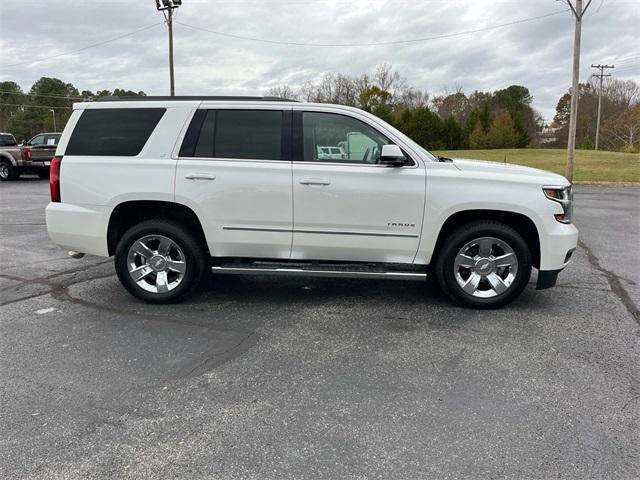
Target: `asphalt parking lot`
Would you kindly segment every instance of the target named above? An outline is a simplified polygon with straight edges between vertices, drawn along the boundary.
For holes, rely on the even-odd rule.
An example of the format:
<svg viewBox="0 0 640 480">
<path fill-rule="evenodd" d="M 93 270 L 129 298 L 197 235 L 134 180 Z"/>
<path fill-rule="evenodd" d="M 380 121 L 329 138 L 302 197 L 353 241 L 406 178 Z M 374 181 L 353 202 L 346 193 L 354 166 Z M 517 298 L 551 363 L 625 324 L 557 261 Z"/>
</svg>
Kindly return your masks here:
<svg viewBox="0 0 640 480">
<path fill-rule="evenodd" d="M 135 301 L 118 284 L 111 259 L 89 257 L 75 261 L 49 242 L 43 220 L 49 184 L 28 178 L 0 185 L 0 478 L 218 478 L 437 479 L 478 478 L 637 478 L 640 455 L 640 188 L 577 187 L 576 222 L 581 231 L 580 247 L 555 289 L 535 292 L 532 282 L 516 303 L 497 311 L 474 311 L 454 307 L 436 291 L 419 282 L 217 276 L 203 293 L 181 305 L 151 306 Z"/>
</svg>

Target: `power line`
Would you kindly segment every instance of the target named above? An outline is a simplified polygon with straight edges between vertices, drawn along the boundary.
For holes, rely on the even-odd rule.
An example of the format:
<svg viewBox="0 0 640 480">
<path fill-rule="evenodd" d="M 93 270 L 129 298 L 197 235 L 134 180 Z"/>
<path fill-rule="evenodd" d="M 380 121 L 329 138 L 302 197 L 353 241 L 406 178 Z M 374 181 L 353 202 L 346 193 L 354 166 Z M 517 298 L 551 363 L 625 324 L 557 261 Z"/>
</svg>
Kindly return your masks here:
<svg viewBox="0 0 640 480">
<path fill-rule="evenodd" d="M 518 24 L 534 21 L 565 13 L 570 9 L 557 11 L 543 15 L 521 19 L 506 23 L 465 31 L 428 37 L 400 40 L 365 43 L 312 43 L 281 41 L 240 35 L 228 33 L 191 25 L 176 21 L 176 23 L 189 28 L 214 34 L 220 36 L 249 41 L 272 44 L 311 47 L 345 47 L 376 46 L 393 45 L 424 42 L 434 40 L 455 37 L 470 34 L 483 32 Z"/>
<path fill-rule="evenodd" d="M 0 103 L 0 106 L 12 106 L 19 107 L 34 108 L 38 108 L 59 109 L 71 109 L 71 107 L 62 106 L 48 106 L 38 105 L 20 104 L 4 103 Z"/>
<path fill-rule="evenodd" d="M 16 92 L 0 90 L 0 95 L 4 94 L 11 95 L 18 95 L 37 97 L 41 97 L 61 99 L 82 100 L 86 99 L 91 97 L 81 96 L 72 96 L 54 95 L 36 94 L 30 93 Z"/>
<path fill-rule="evenodd" d="M 28 64 L 32 64 L 53 59 L 56 58 L 84 51 L 88 49 L 107 44 L 129 36 L 131 36 L 146 30 L 164 24 L 160 21 L 159 23 L 155 23 L 131 32 L 99 42 L 74 50 L 52 55 L 44 58 L 15 63 L 14 64 L 4 65 L 0 66 L 0 68 L 8 68 Z"/>
</svg>

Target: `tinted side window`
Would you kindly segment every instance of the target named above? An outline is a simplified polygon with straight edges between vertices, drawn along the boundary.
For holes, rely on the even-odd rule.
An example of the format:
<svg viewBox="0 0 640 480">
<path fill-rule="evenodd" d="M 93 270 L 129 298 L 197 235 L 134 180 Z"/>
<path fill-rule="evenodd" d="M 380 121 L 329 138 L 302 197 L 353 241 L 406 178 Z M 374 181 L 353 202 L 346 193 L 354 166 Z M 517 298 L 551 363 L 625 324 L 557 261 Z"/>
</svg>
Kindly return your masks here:
<svg viewBox="0 0 640 480">
<path fill-rule="evenodd" d="M 12 135 L 0 135 L 0 147 L 5 147 L 14 146 L 18 145 L 15 139 Z"/>
<path fill-rule="evenodd" d="M 47 145 L 52 146 L 56 146 L 58 143 L 60 136 L 60 135 L 55 134 L 57 135 L 45 135 L 44 140 L 44 144 Z"/>
<path fill-rule="evenodd" d="M 197 157 L 206 157 L 210 158 L 214 157 L 214 137 L 216 117 L 216 110 L 209 110 L 206 114 L 199 136 L 195 145 L 194 156 Z"/>
<path fill-rule="evenodd" d="M 34 137 L 28 142 L 30 144 L 28 145 L 37 146 L 43 144 L 44 140 L 44 135 L 38 135 Z"/>
<path fill-rule="evenodd" d="M 164 108 L 118 108 L 114 109 L 88 109 L 83 112 L 70 138 L 65 154 L 70 155 L 101 156 L 134 156 L 139 154 L 151 134 L 166 111 Z"/>
<path fill-rule="evenodd" d="M 215 125 L 214 157 L 221 158 L 277 160 L 282 159 L 282 129 L 283 115 L 282 111 L 250 110 L 218 110 Z"/>
<path fill-rule="evenodd" d="M 378 163 L 382 145 L 393 143 L 385 136 L 369 125 L 357 119 L 343 115 L 330 113 L 303 112 L 303 135 L 304 161 L 311 161 L 374 164 Z M 332 151 L 337 153 L 329 153 L 329 147 Z"/>
</svg>

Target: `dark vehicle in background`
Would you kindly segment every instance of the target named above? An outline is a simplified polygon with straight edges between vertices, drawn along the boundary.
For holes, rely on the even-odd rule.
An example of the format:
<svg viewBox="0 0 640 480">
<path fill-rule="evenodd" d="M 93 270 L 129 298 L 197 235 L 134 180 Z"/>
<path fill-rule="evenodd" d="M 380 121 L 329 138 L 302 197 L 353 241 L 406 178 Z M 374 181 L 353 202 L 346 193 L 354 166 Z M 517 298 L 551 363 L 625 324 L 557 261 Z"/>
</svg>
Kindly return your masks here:
<svg viewBox="0 0 640 480">
<path fill-rule="evenodd" d="M 9 133 L 0 132 L 0 180 L 4 181 L 13 179 L 19 176 L 18 170 L 22 163 L 22 158 L 21 149 L 18 145 L 13 135 Z"/>
<path fill-rule="evenodd" d="M 26 143 L 22 145 L 21 152 L 24 163 L 24 168 L 29 170 L 37 174 L 42 178 L 48 178 L 51 160 L 54 156 L 61 134 L 59 133 L 40 133 L 35 136 Z"/>
<path fill-rule="evenodd" d="M 55 151 L 60 138 L 61 133 L 41 133 L 36 135 L 28 141 L 19 146 L 12 134 L 0 133 L 0 180 L 6 181 L 16 179 L 23 173 L 33 173 L 44 179 L 49 177 L 49 172 L 51 160 L 55 154 Z"/>
</svg>

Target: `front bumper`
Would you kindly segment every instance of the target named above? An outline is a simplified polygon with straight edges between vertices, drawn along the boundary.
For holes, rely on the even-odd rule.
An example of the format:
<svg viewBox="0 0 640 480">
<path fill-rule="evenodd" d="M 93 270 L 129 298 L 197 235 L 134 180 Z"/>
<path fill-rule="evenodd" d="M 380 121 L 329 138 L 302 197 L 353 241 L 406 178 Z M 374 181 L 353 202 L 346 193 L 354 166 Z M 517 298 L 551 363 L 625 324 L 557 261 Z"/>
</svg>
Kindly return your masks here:
<svg viewBox="0 0 640 480">
<path fill-rule="evenodd" d="M 566 267 L 570 261 L 571 255 L 577 247 L 578 241 L 578 229 L 572 224 L 564 224 L 553 220 L 554 223 L 547 228 L 545 233 L 541 232 L 540 245 L 540 260 L 539 271 L 559 271 Z"/>
</svg>

